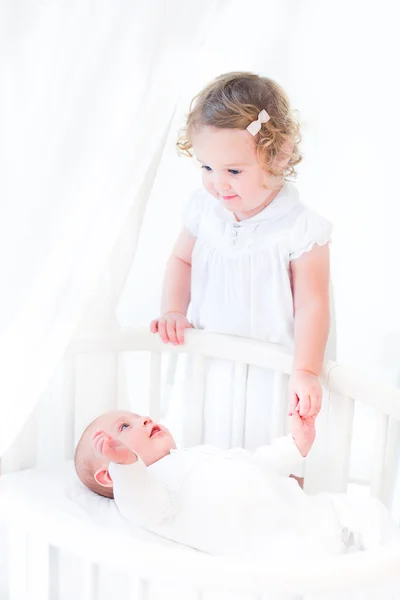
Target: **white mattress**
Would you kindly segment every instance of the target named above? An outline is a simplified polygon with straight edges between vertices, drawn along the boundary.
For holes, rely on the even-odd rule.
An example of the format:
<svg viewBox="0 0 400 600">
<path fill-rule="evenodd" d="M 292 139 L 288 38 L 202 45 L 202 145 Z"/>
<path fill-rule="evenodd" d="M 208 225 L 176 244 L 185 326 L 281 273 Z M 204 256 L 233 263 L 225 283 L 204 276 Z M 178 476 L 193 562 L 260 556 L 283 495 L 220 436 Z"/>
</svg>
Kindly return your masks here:
<svg viewBox="0 0 400 600">
<path fill-rule="evenodd" d="M 65 532 L 71 532 L 71 528 L 89 532 L 94 535 L 95 531 L 104 534 L 105 529 L 114 536 L 117 536 L 119 544 L 124 543 L 130 545 L 130 550 L 139 543 L 156 544 L 158 548 L 167 548 L 187 554 L 199 554 L 196 550 L 185 547 L 160 537 L 143 529 L 136 527 L 122 518 L 113 500 L 102 497 L 88 490 L 77 478 L 72 461 L 50 468 L 32 469 L 5 475 L 0 478 L 0 518 L 18 523 L 23 522 L 27 529 L 38 531 L 39 521 L 43 537 L 52 541 L 55 525 L 59 526 L 59 534 L 64 528 L 68 546 L 71 547 L 71 542 Z M 59 539 L 59 545 L 64 546 L 63 540 Z"/>
</svg>

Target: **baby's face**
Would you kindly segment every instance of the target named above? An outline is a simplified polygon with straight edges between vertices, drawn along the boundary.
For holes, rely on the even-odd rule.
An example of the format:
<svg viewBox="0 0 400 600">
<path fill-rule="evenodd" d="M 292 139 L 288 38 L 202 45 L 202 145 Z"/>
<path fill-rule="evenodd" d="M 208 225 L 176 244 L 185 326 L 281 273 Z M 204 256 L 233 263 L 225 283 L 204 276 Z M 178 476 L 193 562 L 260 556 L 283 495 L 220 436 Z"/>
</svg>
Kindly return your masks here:
<svg viewBox="0 0 400 600">
<path fill-rule="evenodd" d="M 172 448 L 176 448 L 175 441 L 167 428 L 162 425 L 154 423 L 150 417 L 137 415 L 137 414 L 125 411 L 114 411 L 101 415 L 94 423 L 94 429 L 104 431 L 108 434 L 117 439 L 136 452 L 147 467 L 168 454 Z"/>
</svg>

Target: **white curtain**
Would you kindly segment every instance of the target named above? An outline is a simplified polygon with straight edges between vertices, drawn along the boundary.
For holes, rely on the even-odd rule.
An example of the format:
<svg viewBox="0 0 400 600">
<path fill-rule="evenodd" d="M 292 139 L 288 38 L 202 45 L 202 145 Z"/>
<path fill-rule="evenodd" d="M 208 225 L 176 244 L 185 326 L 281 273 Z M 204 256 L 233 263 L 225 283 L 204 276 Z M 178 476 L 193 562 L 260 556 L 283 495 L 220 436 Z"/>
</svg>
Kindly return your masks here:
<svg viewBox="0 0 400 600">
<path fill-rule="evenodd" d="M 137 237 L 149 190 L 155 175 L 183 83 L 210 23 L 215 21 L 222 4 L 216 0 L 204 0 L 194 19 L 191 2 L 154 0 L 147 2 L 78 0 L 71 2 L 57 0 L 53 2 L 5 2 L 0 5 L 2 72 L 0 153 L 3 166 L 1 180 L 0 257 L 1 277 L 0 310 L 0 455 L 10 445 L 31 412 L 56 364 L 62 355 L 86 302 L 129 215 L 135 215 L 133 236 Z"/>
</svg>

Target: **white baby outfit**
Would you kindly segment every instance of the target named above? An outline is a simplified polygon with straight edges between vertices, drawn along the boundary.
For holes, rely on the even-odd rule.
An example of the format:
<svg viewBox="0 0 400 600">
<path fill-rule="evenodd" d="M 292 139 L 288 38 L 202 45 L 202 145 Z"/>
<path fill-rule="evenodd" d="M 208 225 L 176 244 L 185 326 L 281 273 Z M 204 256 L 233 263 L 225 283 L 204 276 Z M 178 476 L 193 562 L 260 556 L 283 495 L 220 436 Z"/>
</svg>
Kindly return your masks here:
<svg viewBox="0 0 400 600">
<path fill-rule="evenodd" d="M 134 523 L 166 538 L 212 554 L 279 558 L 333 555 L 349 551 L 349 544 L 358 550 L 391 540 L 398 535 L 383 506 L 371 499 L 362 517 L 358 505 L 352 507 L 344 496 L 323 494 L 308 497 L 288 474 L 298 469 L 304 461 L 290 436 L 274 440 L 272 445 L 259 448 L 254 454 L 242 449 L 221 450 L 211 446 L 202 446 L 181 450 L 176 450 L 147 468 L 140 459 L 132 465 L 110 464 L 110 473 L 113 480 L 115 501 L 123 517 Z"/>
<path fill-rule="evenodd" d="M 329 242 L 332 228 L 330 223 L 300 202 L 298 192 L 293 184 L 285 182 L 282 189 L 270 205 L 254 216 L 240 222 L 216 199 L 203 189 L 194 194 L 186 209 L 184 224 L 197 239 L 192 254 L 191 304 L 189 308 L 189 317 L 195 328 L 219 333 L 236 335 L 281 344 L 292 350 L 294 346 L 294 323 L 290 271 L 290 261 L 298 258 L 316 244 L 323 245 Z M 219 361 L 208 362 L 204 417 L 205 435 L 201 440 L 193 429 L 195 418 L 191 413 L 190 394 L 186 393 L 186 419 L 184 444 L 205 442 L 228 448 L 231 444 L 229 428 L 221 427 L 221 423 L 228 423 L 231 406 L 233 374 L 232 365 Z M 270 432 L 273 381 L 274 373 L 252 367 L 247 374 L 246 409 L 247 428 L 244 439 L 236 442 L 252 450 L 271 441 L 274 432 Z"/>
</svg>

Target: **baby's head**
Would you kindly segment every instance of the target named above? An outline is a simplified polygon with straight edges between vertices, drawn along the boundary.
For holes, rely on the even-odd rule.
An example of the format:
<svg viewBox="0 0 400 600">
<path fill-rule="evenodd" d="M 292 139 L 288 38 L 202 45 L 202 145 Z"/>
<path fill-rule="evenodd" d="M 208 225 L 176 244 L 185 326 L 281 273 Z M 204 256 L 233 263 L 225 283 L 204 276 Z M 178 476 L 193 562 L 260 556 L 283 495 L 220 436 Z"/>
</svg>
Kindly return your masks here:
<svg viewBox="0 0 400 600">
<path fill-rule="evenodd" d="M 84 431 L 77 445 L 75 453 L 75 468 L 80 479 L 88 488 L 102 496 L 113 498 L 113 483 L 108 471 L 109 461 L 95 450 L 93 443 L 93 437 L 98 430 L 103 431 L 133 450 L 137 453 L 147 467 L 167 455 L 171 449 L 176 447 L 173 437 L 165 427 L 154 423 L 150 417 L 142 416 L 126 411 L 111 411 L 101 415 L 92 422 Z"/>
<path fill-rule="evenodd" d="M 177 142 L 178 150 L 182 153 L 196 158 L 202 166 L 204 187 L 213 195 L 222 200 L 228 210 L 234 211 L 234 204 L 241 200 L 241 208 L 251 208 L 252 198 L 260 204 L 265 195 L 265 190 L 280 187 L 284 178 L 295 175 L 294 167 L 301 159 L 298 146 L 300 141 L 299 124 L 292 113 L 287 96 L 280 86 L 270 79 L 246 72 L 233 72 L 219 76 L 207 86 L 193 99 L 187 119 L 185 130 Z M 264 110 L 270 119 L 262 125 L 258 133 L 254 135 L 246 129 L 251 123 L 258 120 L 259 113 Z"/>
</svg>

